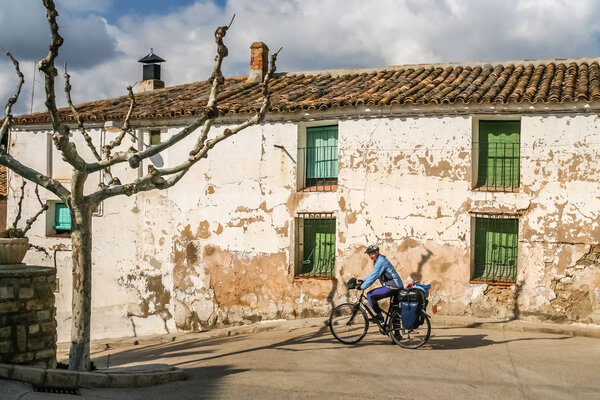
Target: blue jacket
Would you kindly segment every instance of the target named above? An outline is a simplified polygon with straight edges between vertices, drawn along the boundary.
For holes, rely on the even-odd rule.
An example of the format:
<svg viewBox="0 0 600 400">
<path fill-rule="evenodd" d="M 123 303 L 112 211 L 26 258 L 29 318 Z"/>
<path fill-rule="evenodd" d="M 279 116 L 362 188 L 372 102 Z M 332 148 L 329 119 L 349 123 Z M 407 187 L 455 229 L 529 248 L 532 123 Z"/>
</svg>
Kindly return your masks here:
<svg viewBox="0 0 600 400">
<path fill-rule="evenodd" d="M 384 255 L 379 255 L 375 261 L 373 271 L 368 276 L 364 278 L 364 281 L 360 288 L 364 290 L 370 286 L 378 279 L 383 286 L 394 288 L 403 288 L 403 282 L 391 263 L 387 259 Z"/>
</svg>

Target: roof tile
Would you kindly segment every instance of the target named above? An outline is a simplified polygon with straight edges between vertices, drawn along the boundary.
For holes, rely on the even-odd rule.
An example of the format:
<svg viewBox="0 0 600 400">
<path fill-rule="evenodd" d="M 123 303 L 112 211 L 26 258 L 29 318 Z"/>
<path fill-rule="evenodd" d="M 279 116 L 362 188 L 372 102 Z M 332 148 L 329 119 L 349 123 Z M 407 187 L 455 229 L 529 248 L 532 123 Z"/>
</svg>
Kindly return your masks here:
<svg viewBox="0 0 600 400">
<path fill-rule="evenodd" d="M 322 109 L 362 105 L 386 106 L 410 104 L 475 104 L 564 103 L 576 101 L 600 101 L 600 67 L 597 59 L 574 60 L 527 61 L 490 64 L 481 63 L 462 65 L 455 64 L 437 65 L 398 66 L 377 70 L 340 70 L 317 72 L 277 74 L 272 81 L 271 112 Z M 203 81 L 136 94 L 137 106 L 131 119 L 168 119 L 196 115 L 204 108 L 210 91 L 210 83 Z M 261 107 L 260 83 L 247 83 L 246 77 L 227 78 L 217 99 L 222 114 L 250 113 Z M 122 120 L 128 109 L 129 99 L 124 96 L 118 98 L 96 101 L 76 106 L 79 112 L 86 121 Z M 48 122 L 47 112 L 15 117 L 16 124 L 44 123 Z M 68 109 L 60 109 L 62 119 L 73 122 L 73 117 Z"/>
</svg>

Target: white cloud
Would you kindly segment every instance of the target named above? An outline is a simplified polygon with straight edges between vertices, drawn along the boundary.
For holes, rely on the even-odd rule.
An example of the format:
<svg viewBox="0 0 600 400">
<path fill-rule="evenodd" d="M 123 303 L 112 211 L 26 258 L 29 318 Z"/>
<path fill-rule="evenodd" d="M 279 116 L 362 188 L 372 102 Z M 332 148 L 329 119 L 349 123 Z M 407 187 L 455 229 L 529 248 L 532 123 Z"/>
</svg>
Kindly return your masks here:
<svg viewBox="0 0 600 400">
<path fill-rule="evenodd" d="M 280 72 L 316 69 L 368 67 L 414 63 L 486 60 L 490 61 L 538 58 L 566 58 L 598 55 L 600 32 L 600 4 L 592 0 L 569 2 L 565 0 L 518 0 L 507 2 L 487 0 L 375 0 L 367 2 L 363 0 L 230 0 L 222 8 L 207 0 L 201 1 L 167 15 L 124 15 L 113 25 L 107 24 L 98 17 L 114 3 L 109 0 L 99 2 L 67 0 L 60 0 L 59 5 L 70 6 L 61 15 L 66 43 L 64 53 L 71 67 L 74 99 L 79 102 L 125 94 L 125 87 L 141 77 L 141 67 L 136 61 L 147 53 L 151 47 L 168 62 L 163 65 L 163 77 L 168 86 L 206 79 L 211 73 L 214 48 L 213 32 L 217 26 L 228 23 L 235 12 L 236 19 L 226 38 L 230 56 L 225 60 L 224 71 L 226 75 L 245 75 L 249 67 L 249 45 L 256 40 L 264 41 L 273 51 L 283 46 L 278 65 Z M 4 35 L 6 31 L 0 31 L 1 45 L 11 39 L 28 58 L 35 50 L 40 58 L 47 49 L 47 31 L 43 11 L 28 0 L 7 21 L 7 7 L 0 5 L 0 23 L 7 22 L 19 33 Z M 14 73 L 6 62 L 0 62 L 0 100 L 3 104 L 10 93 L 5 84 L 13 79 Z M 20 103 L 18 111 L 28 111 L 29 106 L 26 100 L 27 107 Z"/>
</svg>

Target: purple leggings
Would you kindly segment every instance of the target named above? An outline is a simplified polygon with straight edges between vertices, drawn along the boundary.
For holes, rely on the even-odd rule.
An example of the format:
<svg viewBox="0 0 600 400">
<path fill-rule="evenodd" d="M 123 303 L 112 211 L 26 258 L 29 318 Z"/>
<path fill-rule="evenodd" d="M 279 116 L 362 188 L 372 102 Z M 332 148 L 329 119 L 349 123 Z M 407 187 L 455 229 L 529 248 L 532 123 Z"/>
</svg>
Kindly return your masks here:
<svg viewBox="0 0 600 400">
<path fill-rule="evenodd" d="M 387 287 L 379 287 L 368 291 L 367 296 L 369 303 L 373 309 L 377 314 L 381 314 L 381 309 L 378 304 L 378 301 L 385 298 L 393 296 L 393 290 Z"/>
</svg>

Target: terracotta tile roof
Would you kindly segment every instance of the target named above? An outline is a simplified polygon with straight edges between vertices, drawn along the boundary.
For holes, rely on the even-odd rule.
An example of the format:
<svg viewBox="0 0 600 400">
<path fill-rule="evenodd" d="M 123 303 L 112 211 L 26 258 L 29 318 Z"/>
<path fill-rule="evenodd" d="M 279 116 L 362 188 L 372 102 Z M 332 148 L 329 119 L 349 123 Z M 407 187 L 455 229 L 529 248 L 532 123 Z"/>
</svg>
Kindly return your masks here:
<svg viewBox="0 0 600 400">
<path fill-rule="evenodd" d="M 6 166 L 0 165 L 0 200 L 6 199 L 7 197 L 7 173 Z"/>
<path fill-rule="evenodd" d="M 363 105 L 384 106 L 416 104 L 473 104 L 566 103 L 578 101 L 600 101 L 600 59 L 595 58 L 585 59 L 524 61 L 489 64 L 479 63 L 465 64 L 439 64 L 404 66 L 397 66 L 373 70 L 337 70 L 279 74 L 272 80 L 272 112 L 325 109 Z M 166 119 L 195 115 L 203 108 L 209 93 L 209 83 L 203 81 L 136 94 L 137 106 L 132 119 Z M 227 78 L 219 96 L 219 108 L 226 114 L 251 112 L 259 107 L 261 99 L 258 84 L 246 82 L 246 77 Z M 129 100 L 126 96 L 78 105 L 79 112 L 87 121 L 121 120 L 127 110 Z M 46 112 L 16 117 L 16 124 L 42 123 L 48 120 Z M 65 120 L 73 120 L 69 111 L 63 110 Z"/>
</svg>

